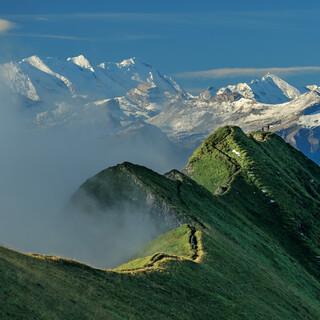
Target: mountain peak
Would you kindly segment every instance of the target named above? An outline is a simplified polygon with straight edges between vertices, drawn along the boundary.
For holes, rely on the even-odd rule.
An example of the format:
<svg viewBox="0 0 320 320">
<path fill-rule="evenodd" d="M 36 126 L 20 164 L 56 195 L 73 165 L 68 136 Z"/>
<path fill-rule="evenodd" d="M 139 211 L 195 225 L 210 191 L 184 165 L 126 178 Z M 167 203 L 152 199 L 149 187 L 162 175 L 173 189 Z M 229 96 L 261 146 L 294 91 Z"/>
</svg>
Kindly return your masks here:
<svg viewBox="0 0 320 320">
<path fill-rule="evenodd" d="M 58 74 L 53 71 L 40 57 L 36 55 L 32 55 L 32 56 L 26 58 L 21 61 L 20 63 L 26 63 L 35 68 L 45 73 L 59 78 L 62 80 L 62 78 L 67 81 L 65 78 Z"/>
<path fill-rule="evenodd" d="M 269 104 L 275 104 L 287 102 L 291 100 L 295 99 L 301 95 L 300 91 L 276 75 L 269 72 L 259 79 L 252 80 L 248 83 L 240 83 L 232 85 L 229 85 L 218 90 L 217 95 L 225 93 L 228 88 L 233 94 L 242 96 L 244 98 L 254 100 L 258 102 Z"/>
<path fill-rule="evenodd" d="M 262 78 L 262 80 L 272 79 L 272 80 L 276 79 L 280 79 L 278 76 L 269 72 L 267 72 Z"/>
<path fill-rule="evenodd" d="M 125 59 L 118 63 L 117 62 L 117 66 L 121 68 L 122 67 L 129 67 L 136 64 L 136 62 L 137 62 L 135 57 L 130 57 L 132 58 Z"/>
<path fill-rule="evenodd" d="M 252 92 L 252 88 L 246 83 L 239 83 L 235 85 L 229 85 L 218 90 L 216 94 L 218 95 L 232 93 L 240 96 L 247 99 L 254 99 L 254 93 Z"/>
<path fill-rule="evenodd" d="M 28 57 L 21 60 L 21 62 L 26 62 L 30 63 L 38 61 L 42 61 L 39 56 L 35 55 L 32 55 Z"/>
<path fill-rule="evenodd" d="M 88 215 L 90 219 L 89 231 L 93 228 L 95 256 L 103 269 L 98 269 L 67 259 L 36 254 L 26 256 L 0 246 L 0 286 L 17 297 L 14 302 L 5 303 L 0 313 L 17 318 L 23 313 L 25 319 L 33 319 L 35 314 L 52 314 L 52 306 L 47 304 L 49 300 L 59 307 L 54 316 L 61 319 L 78 318 L 80 313 L 95 314 L 98 309 L 102 319 L 113 317 L 138 319 L 147 318 L 167 318 L 174 314 L 179 319 L 199 315 L 203 318 L 229 319 L 231 313 L 234 319 L 320 319 L 319 298 L 319 211 L 320 169 L 283 141 L 272 134 L 259 132 L 247 136 L 237 127 L 226 127 L 218 130 L 203 143 L 192 163 L 192 176 L 198 183 L 175 170 L 164 176 L 144 167 L 128 163 L 105 169 L 86 181 L 74 195 L 70 205 L 76 226 Z M 79 288 L 84 288 L 90 283 L 90 290 L 83 290 L 81 298 L 86 302 L 77 309 L 77 304 L 69 297 L 78 295 Z M 130 260 L 114 269 L 105 269 L 106 263 L 123 263 L 125 258 Z M 219 191 L 214 197 L 207 188 L 220 185 Z M 96 238 L 98 224 L 102 227 L 101 237 Z M 85 241 L 81 251 L 91 248 Z M 181 305 L 185 305 L 188 313 L 181 313 Z M 29 303 L 37 298 L 37 308 Z M 230 312 L 230 305 L 237 305 Z M 54 291 L 49 285 L 54 282 Z"/>
<path fill-rule="evenodd" d="M 22 59 L 23 60 L 19 62 L 22 63 L 26 63 L 46 73 L 50 73 L 52 72 L 50 68 L 46 65 L 40 57 L 36 55 L 32 55 L 32 56 Z"/>
<path fill-rule="evenodd" d="M 269 72 L 260 80 L 265 81 L 272 81 L 282 92 L 287 98 L 291 100 L 297 98 L 301 93 L 298 89 L 294 87 L 284 80 L 279 77 L 279 76 L 272 74 Z"/>
<path fill-rule="evenodd" d="M 308 91 L 313 92 L 320 93 L 320 87 L 318 85 L 314 84 L 310 85 L 308 85 L 305 87 Z"/>
<path fill-rule="evenodd" d="M 94 72 L 94 69 L 88 59 L 82 54 L 78 55 L 80 56 L 71 57 L 67 58 L 67 61 L 70 61 L 76 65 L 84 69 L 87 69 L 93 72 Z"/>
</svg>

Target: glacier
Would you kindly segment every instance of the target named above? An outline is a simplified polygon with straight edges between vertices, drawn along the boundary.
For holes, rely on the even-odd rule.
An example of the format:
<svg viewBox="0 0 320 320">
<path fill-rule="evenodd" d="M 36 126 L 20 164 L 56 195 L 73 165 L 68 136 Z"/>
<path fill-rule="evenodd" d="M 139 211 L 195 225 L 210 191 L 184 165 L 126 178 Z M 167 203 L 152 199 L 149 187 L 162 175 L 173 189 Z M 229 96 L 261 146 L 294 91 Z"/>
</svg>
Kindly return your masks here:
<svg viewBox="0 0 320 320">
<path fill-rule="evenodd" d="M 301 91 L 277 76 L 269 73 L 259 79 L 246 83 L 231 84 L 217 90 L 212 87 L 205 89 L 197 96 L 190 94 L 171 77 L 161 73 L 152 66 L 135 58 L 129 58 L 119 62 L 108 62 L 92 63 L 82 54 L 65 59 L 33 56 L 17 61 L 13 61 L 0 65 L 0 72 L 6 86 L 25 111 L 31 125 L 44 130 L 55 127 L 80 128 L 99 138 L 105 135 L 123 136 L 129 132 L 151 132 L 156 142 L 156 136 L 166 137 L 170 146 L 182 146 L 187 153 L 200 143 L 205 137 L 219 126 L 228 125 L 236 125 L 248 132 L 265 128 L 280 135 L 314 161 L 320 164 L 320 90 L 317 84 L 307 84 Z"/>
</svg>

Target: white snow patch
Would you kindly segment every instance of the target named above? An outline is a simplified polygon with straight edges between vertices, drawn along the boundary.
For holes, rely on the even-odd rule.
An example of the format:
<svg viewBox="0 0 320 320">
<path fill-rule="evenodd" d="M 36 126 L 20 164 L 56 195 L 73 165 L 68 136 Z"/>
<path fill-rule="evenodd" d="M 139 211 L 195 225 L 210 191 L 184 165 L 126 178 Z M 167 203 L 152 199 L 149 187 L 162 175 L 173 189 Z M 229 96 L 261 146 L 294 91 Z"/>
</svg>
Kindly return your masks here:
<svg viewBox="0 0 320 320">
<path fill-rule="evenodd" d="M 295 99 L 301 94 L 299 90 L 296 88 L 292 86 L 282 79 L 275 75 L 269 73 L 263 77 L 264 80 L 271 79 L 276 85 L 283 93 L 287 98 L 291 99 Z"/>
<path fill-rule="evenodd" d="M 29 76 L 23 73 L 19 65 L 15 63 L 12 62 L 0 65 L 0 71 L 3 77 L 7 80 L 8 84 L 12 91 L 17 93 L 29 99 L 34 102 L 40 101 L 40 98 Z"/>
<path fill-rule="evenodd" d="M 306 128 L 311 128 L 318 127 L 320 124 L 320 113 L 317 114 L 305 115 L 304 115 L 299 118 L 298 124 Z"/>
<path fill-rule="evenodd" d="M 82 68 L 90 70 L 92 72 L 94 72 L 94 69 L 89 61 L 84 55 L 80 54 L 79 56 L 71 57 L 67 58 L 67 61 L 70 61 Z"/>
<path fill-rule="evenodd" d="M 238 156 L 239 158 L 241 154 L 240 153 L 240 152 L 234 149 L 231 151 Z"/>
<path fill-rule="evenodd" d="M 135 57 L 127 59 L 126 59 L 118 63 L 117 64 L 118 67 L 128 67 L 134 65 L 135 65 Z"/>
<path fill-rule="evenodd" d="M 34 55 L 32 56 L 31 56 L 22 60 L 22 62 L 25 62 L 29 64 L 35 68 L 47 74 L 55 77 L 62 81 L 68 88 L 72 94 L 73 92 L 74 94 L 74 89 L 73 89 L 71 81 L 70 81 L 65 77 L 51 70 L 38 56 Z"/>
</svg>

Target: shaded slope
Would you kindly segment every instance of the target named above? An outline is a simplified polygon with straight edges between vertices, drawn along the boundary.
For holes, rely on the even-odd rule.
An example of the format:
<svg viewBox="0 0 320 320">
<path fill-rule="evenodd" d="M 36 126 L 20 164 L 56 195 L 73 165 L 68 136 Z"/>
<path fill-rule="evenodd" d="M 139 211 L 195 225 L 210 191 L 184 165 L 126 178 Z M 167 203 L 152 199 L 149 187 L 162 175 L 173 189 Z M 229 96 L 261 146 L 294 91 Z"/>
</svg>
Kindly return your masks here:
<svg viewBox="0 0 320 320">
<path fill-rule="evenodd" d="M 307 255 L 303 260 L 304 245 L 301 240 L 294 241 L 294 229 L 284 223 L 281 217 L 288 213 L 283 193 L 300 194 L 298 200 L 317 204 L 317 185 L 320 176 L 318 167 L 279 139 L 257 133 L 249 139 L 237 128 L 227 127 L 217 132 L 204 143 L 206 147 L 198 150 L 189 162 L 188 172 L 198 182 L 208 187 L 210 191 L 176 170 L 162 176 L 146 168 L 127 163 L 105 170 L 85 183 L 74 199 L 82 206 L 89 203 L 82 199 L 83 194 L 94 196 L 102 208 L 122 206 L 124 202 L 139 206 L 150 206 L 150 213 L 159 214 L 158 208 L 165 209 L 162 214 L 170 213 L 179 227 L 158 238 L 138 254 L 137 258 L 146 258 L 160 252 L 188 259 L 164 259 L 159 261 L 155 268 L 144 268 L 138 272 L 121 272 L 97 270 L 71 261 L 30 257 L 2 248 L 0 254 L 0 317 L 4 319 L 25 318 L 54 319 L 58 318 L 77 319 L 277 319 L 318 319 L 320 315 L 320 285 L 312 255 Z M 185 222 L 201 234 L 201 249 L 203 253 L 200 262 L 190 258 L 188 230 Z M 270 172 L 274 173 L 283 156 L 287 162 L 278 169 L 284 174 L 282 179 L 268 180 Z M 211 168 L 210 163 L 215 166 L 224 165 L 224 174 L 210 180 L 202 170 L 207 170 L 207 175 L 214 175 L 217 169 Z M 312 174 L 316 186 L 309 190 L 307 181 Z M 311 251 L 316 250 L 317 244 L 311 234 L 307 236 L 312 244 Z M 274 180 L 284 192 L 275 196 Z M 306 208 L 304 213 L 313 219 L 314 211 Z M 213 143 L 226 154 L 222 155 L 215 148 L 209 148 Z M 311 231 L 318 232 L 316 224 Z M 298 215 L 298 202 L 294 212 Z M 271 193 L 262 191 L 268 187 Z M 90 214 L 90 205 L 85 207 Z M 221 184 L 226 189 L 220 190 Z"/>
</svg>

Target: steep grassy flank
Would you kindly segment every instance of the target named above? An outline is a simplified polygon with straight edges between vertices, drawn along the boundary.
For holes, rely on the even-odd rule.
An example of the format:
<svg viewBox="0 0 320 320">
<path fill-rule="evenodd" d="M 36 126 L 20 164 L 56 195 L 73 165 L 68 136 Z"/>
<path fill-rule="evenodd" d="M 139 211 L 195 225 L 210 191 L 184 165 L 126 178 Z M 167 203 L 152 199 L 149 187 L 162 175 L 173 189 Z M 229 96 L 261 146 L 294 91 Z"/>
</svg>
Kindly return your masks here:
<svg viewBox="0 0 320 320">
<path fill-rule="evenodd" d="M 117 271 L 121 271 L 140 270 L 144 268 L 157 268 L 158 262 L 164 259 L 174 259 L 181 260 L 185 259 L 192 260 L 200 259 L 202 254 L 201 233 L 188 225 L 183 225 L 162 235 L 161 235 L 149 243 L 142 251 L 137 254 L 135 259 L 123 264 L 115 269 Z"/>
<path fill-rule="evenodd" d="M 150 211 L 150 214 L 156 217 L 160 216 L 172 227 L 186 221 L 186 216 L 181 207 L 181 200 L 177 191 L 178 183 L 142 166 L 138 166 L 127 162 L 121 164 L 102 171 L 92 178 L 88 179 L 74 196 L 73 200 L 76 205 L 89 212 L 95 210 L 97 205 L 103 209 L 108 208 L 121 210 L 122 209 L 130 208 L 130 210 L 143 210 Z"/>
<path fill-rule="evenodd" d="M 187 166 L 187 171 L 191 177 L 214 193 L 219 185 L 212 186 L 208 179 L 202 177 L 203 172 L 200 168 L 210 164 L 207 158 L 214 157 L 219 158 L 215 153 L 220 152 L 227 157 L 238 168 L 236 175 L 242 178 L 247 185 L 255 186 L 264 195 L 265 199 L 273 208 L 272 216 L 266 214 L 263 218 L 280 226 L 285 235 L 290 235 L 293 242 L 297 242 L 303 247 L 300 258 L 304 260 L 315 272 L 319 272 L 318 257 L 320 253 L 319 247 L 320 243 L 320 168 L 298 151 L 274 134 L 260 132 L 256 132 L 246 136 L 239 127 L 226 127 L 220 129 L 206 140 L 198 149 L 191 158 Z M 247 188 L 244 184 L 239 191 L 244 199 L 256 198 L 255 194 L 243 194 Z M 234 177 L 235 172 L 231 168 L 228 175 Z M 218 160 L 213 164 L 219 166 Z M 236 205 L 236 199 L 232 205 Z M 223 180 L 219 183 L 223 185 Z"/>
<path fill-rule="evenodd" d="M 319 168 L 278 138 L 258 133 L 248 138 L 237 128 L 226 127 L 209 138 L 204 148 L 192 157 L 187 170 L 198 183 L 178 171 L 174 170 L 163 176 L 143 167 L 126 163 L 106 170 L 86 182 L 75 196 L 76 201 L 90 211 L 90 203 L 81 200 L 81 194 L 92 195 L 102 207 L 120 207 L 126 203 L 134 204 L 139 197 L 138 206 L 149 206 L 151 214 L 157 215 L 161 210 L 163 219 L 169 216 L 180 226 L 150 243 L 139 256 L 141 260 L 129 262 L 129 267 L 140 271 L 97 270 L 71 261 L 31 257 L 0 247 L 0 319 L 220 319 L 275 320 L 291 319 L 312 320 L 320 318 L 320 286 L 318 272 L 319 266 L 314 259 L 314 252 L 317 248 L 317 228 L 316 213 L 320 177 Z M 290 202 L 296 219 L 311 219 L 311 233 L 306 233 L 308 241 L 304 242 L 295 236 L 295 229 L 285 223 L 285 216 L 289 214 Z M 195 228 L 200 241 L 201 259 L 191 256 L 188 226 Z M 208 180 L 202 168 L 209 168 L 208 175 L 220 170 L 210 167 L 210 163 L 214 166 L 222 165 L 224 174 Z M 154 266 L 144 267 L 160 252 L 176 258 L 168 257 L 158 260 Z M 292 203 L 285 197 L 286 193 L 297 198 Z M 282 177 L 272 178 L 279 169 Z M 310 250 L 311 254 L 305 255 L 306 245 Z M 218 149 L 209 147 L 213 142 Z"/>
<path fill-rule="evenodd" d="M 231 128 L 227 127 L 224 127 L 214 133 L 207 139 L 204 142 L 193 154 L 190 159 L 188 165 L 185 170 L 187 174 L 193 177 L 197 181 L 201 181 L 201 184 L 213 192 L 221 193 L 227 190 L 232 178 L 239 168 L 236 162 L 226 153 L 222 151 L 230 142 L 230 132 Z"/>
<path fill-rule="evenodd" d="M 166 253 L 170 255 L 183 256 L 181 257 L 191 258 L 194 252 L 189 242 L 189 239 L 191 235 L 191 228 L 187 225 L 182 225 L 182 226 L 168 232 L 158 237 L 149 243 L 142 251 L 137 254 L 141 256 L 151 255 L 158 252 L 162 252 Z"/>
</svg>

